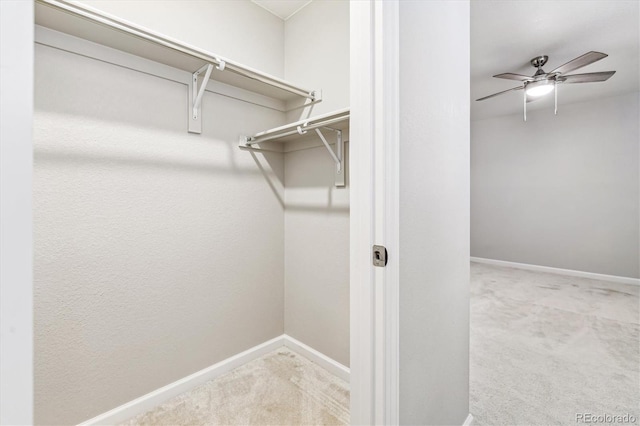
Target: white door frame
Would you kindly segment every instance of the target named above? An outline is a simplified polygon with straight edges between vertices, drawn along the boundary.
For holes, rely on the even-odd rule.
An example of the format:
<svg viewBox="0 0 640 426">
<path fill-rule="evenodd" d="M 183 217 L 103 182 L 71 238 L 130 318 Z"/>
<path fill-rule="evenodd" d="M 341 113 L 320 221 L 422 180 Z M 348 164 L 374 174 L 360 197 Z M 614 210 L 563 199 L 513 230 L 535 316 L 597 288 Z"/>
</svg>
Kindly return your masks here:
<svg viewBox="0 0 640 426">
<path fill-rule="evenodd" d="M 0 424 L 33 424 L 33 291 L 32 268 L 32 163 L 33 74 L 34 70 L 33 55 L 33 1 L 0 1 L 0 61 L 1 65 L 0 84 L 2 95 L 0 102 L 0 317 Z"/>
<path fill-rule="evenodd" d="M 351 424 L 399 424 L 398 377 L 399 270 L 398 266 L 399 228 L 399 108 L 398 97 L 399 75 L 398 71 L 399 5 L 397 1 L 351 1 L 350 17 L 351 79 L 350 160 L 351 261 L 350 265 L 351 371 Z M 388 253 L 388 263 L 384 269 L 372 266 L 372 244 L 385 245 Z"/>
</svg>

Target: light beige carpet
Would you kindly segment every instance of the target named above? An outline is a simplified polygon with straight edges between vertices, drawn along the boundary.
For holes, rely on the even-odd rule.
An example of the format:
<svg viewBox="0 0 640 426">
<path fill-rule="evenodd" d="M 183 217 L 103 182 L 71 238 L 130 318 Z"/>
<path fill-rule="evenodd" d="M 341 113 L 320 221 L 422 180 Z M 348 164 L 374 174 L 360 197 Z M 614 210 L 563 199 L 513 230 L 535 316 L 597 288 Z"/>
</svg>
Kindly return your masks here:
<svg viewBox="0 0 640 426">
<path fill-rule="evenodd" d="M 589 423 L 584 416 L 634 416 L 633 424 L 640 422 L 640 362 L 639 287 L 602 281 L 472 263 L 471 273 L 470 409 L 477 425 L 572 425 Z"/>
<path fill-rule="evenodd" d="M 283 347 L 232 371 L 214 380 L 208 382 L 172 399 L 150 411 L 129 420 L 124 425 L 305 425 L 349 425 L 349 391 L 348 384 L 314 363 Z"/>
</svg>

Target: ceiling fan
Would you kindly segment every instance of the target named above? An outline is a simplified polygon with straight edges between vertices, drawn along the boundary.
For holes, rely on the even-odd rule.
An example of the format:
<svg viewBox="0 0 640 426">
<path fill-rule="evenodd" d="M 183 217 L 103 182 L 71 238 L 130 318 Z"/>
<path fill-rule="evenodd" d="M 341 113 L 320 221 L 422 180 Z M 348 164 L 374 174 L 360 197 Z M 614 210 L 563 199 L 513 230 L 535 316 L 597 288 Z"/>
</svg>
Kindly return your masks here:
<svg viewBox="0 0 640 426">
<path fill-rule="evenodd" d="M 477 99 L 476 101 L 481 101 L 509 92 L 524 89 L 523 106 L 524 104 L 524 121 L 526 121 L 526 103 L 534 100 L 554 90 L 555 96 L 555 114 L 557 114 L 557 84 L 599 82 L 608 80 L 616 71 L 595 72 L 591 73 L 566 75 L 568 73 L 607 57 L 609 55 L 599 52 L 591 51 L 570 61 L 547 73 L 541 68 L 548 62 L 548 56 L 544 55 L 533 58 L 530 62 L 533 67 L 538 69 L 532 77 L 524 75 L 512 73 L 506 73 L 495 75 L 492 77 L 519 81 L 523 82 L 523 85 Z"/>
</svg>

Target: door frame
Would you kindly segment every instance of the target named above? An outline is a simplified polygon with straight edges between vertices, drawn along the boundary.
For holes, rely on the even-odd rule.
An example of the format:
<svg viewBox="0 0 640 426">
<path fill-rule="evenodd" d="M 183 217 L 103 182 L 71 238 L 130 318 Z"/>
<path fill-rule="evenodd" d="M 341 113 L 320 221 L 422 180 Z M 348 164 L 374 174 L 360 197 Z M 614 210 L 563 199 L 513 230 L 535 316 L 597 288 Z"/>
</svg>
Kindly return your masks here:
<svg viewBox="0 0 640 426">
<path fill-rule="evenodd" d="M 351 106 L 350 129 L 350 172 L 350 259 L 351 424 L 399 424 L 399 356 L 399 165 L 399 3 L 394 1 L 372 2 L 351 2 L 350 13 L 350 102 Z M 372 266 L 372 248 L 374 244 L 386 246 L 388 264 L 383 268 Z"/>
<path fill-rule="evenodd" d="M 33 11 L 35 5 L 30 1 L 0 1 L 0 45 L 0 61 L 2 65 L 0 84 L 2 95 L 0 102 L 0 191 L 0 340 L 0 424 L 33 424 L 33 293 L 32 196 L 32 171 L 33 157 L 32 140 L 34 69 Z"/>
</svg>

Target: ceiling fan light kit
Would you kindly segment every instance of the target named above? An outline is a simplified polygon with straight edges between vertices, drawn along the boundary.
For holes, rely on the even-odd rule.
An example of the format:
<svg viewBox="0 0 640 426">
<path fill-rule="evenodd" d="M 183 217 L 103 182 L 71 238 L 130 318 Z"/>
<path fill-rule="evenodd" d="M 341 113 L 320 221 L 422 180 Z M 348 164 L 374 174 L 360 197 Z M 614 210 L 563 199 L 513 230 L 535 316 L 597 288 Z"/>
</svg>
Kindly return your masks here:
<svg viewBox="0 0 640 426">
<path fill-rule="evenodd" d="M 526 95 L 536 97 L 545 95 L 551 92 L 554 88 L 554 83 L 546 79 L 537 81 L 526 84 Z"/>
<path fill-rule="evenodd" d="M 534 58 L 530 60 L 531 65 L 537 69 L 534 75 L 530 77 L 525 75 L 510 73 L 506 73 L 495 75 L 492 77 L 521 81 L 523 85 L 487 96 L 476 100 L 481 101 L 509 92 L 517 90 L 523 90 L 523 117 L 526 122 L 526 103 L 539 98 L 553 91 L 555 100 L 554 113 L 557 114 L 557 106 L 558 84 L 567 83 L 576 83 L 599 82 L 608 80 L 617 71 L 610 71 L 581 74 L 565 75 L 568 73 L 609 56 L 599 52 L 591 51 L 562 65 L 547 74 L 542 68 L 548 61 L 548 56 L 542 55 Z"/>
</svg>

